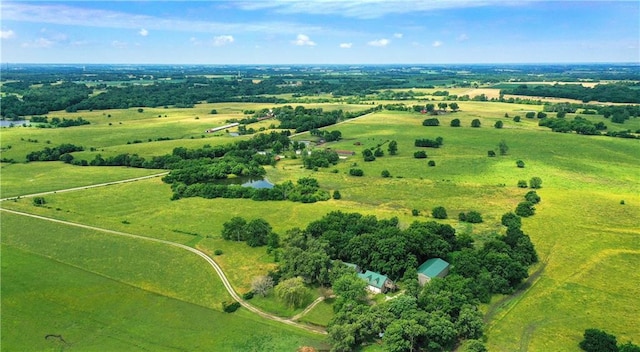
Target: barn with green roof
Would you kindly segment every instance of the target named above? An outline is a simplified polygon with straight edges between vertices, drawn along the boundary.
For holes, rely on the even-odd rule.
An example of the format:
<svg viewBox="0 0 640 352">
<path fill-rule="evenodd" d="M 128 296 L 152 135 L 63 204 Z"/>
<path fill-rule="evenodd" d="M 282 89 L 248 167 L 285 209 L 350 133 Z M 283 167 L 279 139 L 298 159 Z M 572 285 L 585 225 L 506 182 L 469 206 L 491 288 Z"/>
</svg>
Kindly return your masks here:
<svg viewBox="0 0 640 352">
<path fill-rule="evenodd" d="M 427 283 L 433 278 L 438 277 L 444 277 L 448 274 L 450 265 L 449 263 L 439 258 L 433 258 L 426 261 L 417 269 L 419 282 L 422 286 Z"/>
</svg>

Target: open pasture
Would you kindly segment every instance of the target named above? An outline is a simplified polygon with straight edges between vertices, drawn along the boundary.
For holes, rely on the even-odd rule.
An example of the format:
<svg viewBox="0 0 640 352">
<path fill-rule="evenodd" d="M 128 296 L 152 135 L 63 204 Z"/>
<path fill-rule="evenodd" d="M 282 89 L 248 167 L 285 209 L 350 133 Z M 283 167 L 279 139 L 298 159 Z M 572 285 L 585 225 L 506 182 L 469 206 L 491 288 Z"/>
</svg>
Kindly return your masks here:
<svg viewBox="0 0 640 352">
<path fill-rule="evenodd" d="M 144 290 L 57 260 L 11 246 L 2 245 L 2 265 L 3 279 L 13 285 L 2 285 L 2 310 L 3 314 L 2 339 L 3 350 L 57 351 L 71 349 L 90 351 L 146 351 L 171 351 L 176 349 L 230 351 L 247 350 L 273 351 L 292 350 L 304 345 L 323 347 L 323 342 L 318 337 L 290 327 L 265 320 L 243 310 L 230 314 Z M 248 336 L 245 331 L 248 325 L 256 329 Z"/>
</svg>

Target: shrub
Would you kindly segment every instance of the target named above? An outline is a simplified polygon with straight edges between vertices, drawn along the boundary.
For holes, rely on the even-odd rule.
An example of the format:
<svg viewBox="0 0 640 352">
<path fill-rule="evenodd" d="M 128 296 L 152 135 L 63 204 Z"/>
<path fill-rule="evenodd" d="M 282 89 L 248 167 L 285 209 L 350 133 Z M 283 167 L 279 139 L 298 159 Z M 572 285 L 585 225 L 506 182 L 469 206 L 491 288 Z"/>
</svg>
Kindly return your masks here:
<svg viewBox="0 0 640 352">
<path fill-rule="evenodd" d="M 249 291 L 245 293 L 242 296 L 243 299 L 248 300 L 252 299 L 254 297 L 254 293 L 253 291 Z"/>
<path fill-rule="evenodd" d="M 526 217 L 533 216 L 535 212 L 535 208 L 533 206 L 534 204 L 528 201 L 525 201 L 518 204 L 515 211 L 515 214 L 521 217 Z"/>
<path fill-rule="evenodd" d="M 510 212 L 504 214 L 501 219 L 501 224 L 509 228 L 520 228 L 521 226 L 521 218 L 517 215 L 512 212 Z"/>
<path fill-rule="evenodd" d="M 541 178 L 539 177 L 532 177 L 529 182 L 529 187 L 536 189 L 541 188 L 542 182 Z"/>
<path fill-rule="evenodd" d="M 214 251 L 214 255 L 218 256 L 223 254 L 223 251 L 221 249 L 217 249 Z"/>
<path fill-rule="evenodd" d="M 458 118 L 454 118 L 456 119 L 451 120 L 450 125 L 452 127 L 460 127 L 461 123 L 460 125 L 460 120 Z"/>
<path fill-rule="evenodd" d="M 231 303 L 224 301 L 226 302 L 222 302 L 223 311 L 228 313 L 232 313 L 236 311 L 242 305 L 238 302 L 235 302 L 235 301 Z"/>
<path fill-rule="evenodd" d="M 480 213 L 476 211 L 469 211 L 468 213 L 467 211 L 465 218 L 467 219 L 464 221 L 471 223 L 482 223 L 483 221 L 482 217 Z"/>
<path fill-rule="evenodd" d="M 499 120 L 500 121 L 496 121 L 496 123 L 494 125 L 495 128 L 500 129 L 503 127 L 503 122 Z"/>
<path fill-rule="evenodd" d="M 380 157 L 384 156 L 384 152 L 378 147 L 374 152 L 374 156 L 376 157 Z"/>
<path fill-rule="evenodd" d="M 385 178 L 391 177 L 391 175 L 389 171 L 385 169 L 385 170 L 382 171 L 381 174 L 382 177 Z"/>
<path fill-rule="evenodd" d="M 217 114 L 218 113 L 216 109 L 212 109 L 210 112 L 210 114 Z"/>
<path fill-rule="evenodd" d="M 415 216 L 419 216 L 420 212 L 418 209 L 412 209 L 412 215 Z"/>
<path fill-rule="evenodd" d="M 138 108 L 137 111 L 139 113 L 141 113 L 145 110 L 142 108 Z"/>
<path fill-rule="evenodd" d="M 41 206 L 47 203 L 44 197 L 38 196 L 33 198 L 33 205 L 37 206 Z"/>
<path fill-rule="evenodd" d="M 434 218 L 441 219 L 447 219 L 447 213 L 445 208 L 441 206 L 438 206 L 432 209 L 432 215 Z"/>
<path fill-rule="evenodd" d="M 595 329 L 586 329 L 584 333 L 584 339 L 579 343 L 579 347 L 583 350 L 589 352 L 614 352 L 618 351 L 616 337 L 601 330 Z"/>
<path fill-rule="evenodd" d="M 517 184 L 518 187 L 521 188 L 527 188 L 528 186 L 527 181 L 525 180 L 519 180 Z"/>
<path fill-rule="evenodd" d="M 333 199 L 337 200 L 341 199 L 341 193 L 337 190 L 336 189 L 333 193 Z"/>
<path fill-rule="evenodd" d="M 481 127 L 481 123 L 479 119 L 473 119 L 471 123 L 471 127 L 477 128 Z"/>
<path fill-rule="evenodd" d="M 517 167 L 519 168 L 523 168 L 525 167 L 525 163 L 521 160 L 518 160 L 516 163 Z"/>
<path fill-rule="evenodd" d="M 525 200 L 535 204 L 539 203 L 541 199 L 539 195 L 534 191 L 532 190 L 525 194 L 524 199 L 525 197 Z"/>
<path fill-rule="evenodd" d="M 514 122 L 520 122 L 521 120 L 520 116 L 515 116 L 513 119 Z"/>
<path fill-rule="evenodd" d="M 429 119 L 425 119 L 422 124 L 424 126 L 439 126 L 440 123 L 438 119 L 436 118 L 427 118 Z"/>
<path fill-rule="evenodd" d="M 435 161 L 433 160 L 431 160 L 428 162 L 428 166 L 433 167 L 437 166 L 436 165 Z"/>
<path fill-rule="evenodd" d="M 427 158 L 427 155 L 425 151 L 417 151 L 415 152 L 414 153 L 414 158 L 418 158 L 419 159 L 423 158 Z"/>
<path fill-rule="evenodd" d="M 620 205 L 625 205 L 625 201 L 623 200 L 621 200 L 620 203 Z"/>
<path fill-rule="evenodd" d="M 357 176 L 359 177 L 364 175 L 364 173 L 362 169 L 353 168 L 349 170 L 349 174 L 352 176 Z"/>
<path fill-rule="evenodd" d="M 536 114 L 535 112 L 527 112 L 525 115 L 526 118 L 534 118 Z"/>
<path fill-rule="evenodd" d="M 487 153 L 488 156 L 491 157 L 495 157 L 496 155 L 495 151 L 491 150 L 490 149 Z"/>
</svg>

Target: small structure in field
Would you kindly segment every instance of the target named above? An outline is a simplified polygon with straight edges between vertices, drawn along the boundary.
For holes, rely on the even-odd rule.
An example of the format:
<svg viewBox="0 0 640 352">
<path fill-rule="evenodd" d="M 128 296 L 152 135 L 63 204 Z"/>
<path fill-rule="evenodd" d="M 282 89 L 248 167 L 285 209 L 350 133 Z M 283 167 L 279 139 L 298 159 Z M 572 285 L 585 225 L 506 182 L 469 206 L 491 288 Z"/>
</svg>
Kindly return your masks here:
<svg viewBox="0 0 640 352">
<path fill-rule="evenodd" d="M 449 272 L 450 264 L 447 262 L 439 258 L 433 258 L 426 261 L 417 269 L 418 273 L 418 278 L 420 285 L 424 285 L 429 282 L 433 278 L 438 277 L 442 278 L 446 276 Z"/>
<path fill-rule="evenodd" d="M 234 127 L 239 125 L 239 123 L 232 123 L 230 124 L 218 127 L 205 130 L 205 133 L 212 133 Z"/>
</svg>

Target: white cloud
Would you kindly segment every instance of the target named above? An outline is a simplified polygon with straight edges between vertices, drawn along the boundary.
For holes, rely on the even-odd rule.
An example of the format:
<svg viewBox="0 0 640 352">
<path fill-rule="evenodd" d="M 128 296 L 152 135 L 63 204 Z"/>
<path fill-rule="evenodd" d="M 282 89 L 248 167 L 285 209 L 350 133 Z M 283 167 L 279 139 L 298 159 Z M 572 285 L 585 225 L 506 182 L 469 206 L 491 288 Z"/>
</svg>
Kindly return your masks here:
<svg viewBox="0 0 640 352">
<path fill-rule="evenodd" d="M 459 35 L 457 39 L 459 41 L 465 41 L 469 39 L 468 35 L 466 33 L 462 33 L 464 34 Z"/>
<path fill-rule="evenodd" d="M 352 18 L 369 19 L 379 18 L 389 14 L 400 14 L 422 12 L 453 8 L 469 8 L 495 5 L 516 6 L 520 2 L 504 0 L 451 0 L 411 1 L 367 0 L 325 0 L 319 1 L 297 0 L 273 0 L 269 1 L 243 1 L 236 4 L 240 8 L 246 10 L 272 10 L 278 13 L 289 14 L 295 14 L 299 13 L 310 14 L 335 15 Z M 531 1 L 519 1 L 525 3 Z"/>
<path fill-rule="evenodd" d="M 375 40 L 368 42 L 369 47 L 370 46 L 379 47 L 386 47 L 390 42 L 390 40 L 383 38 L 384 39 Z"/>
<path fill-rule="evenodd" d="M 213 44 L 215 46 L 222 46 L 233 43 L 235 40 L 233 36 L 229 35 L 222 35 L 214 37 Z"/>
<path fill-rule="evenodd" d="M 341 43 L 339 46 L 339 47 L 344 49 L 348 49 L 352 47 L 352 43 Z"/>
<path fill-rule="evenodd" d="M 256 33 L 285 34 L 326 32 L 331 30 L 321 26 L 279 21 L 222 22 L 197 20 L 188 20 L 129 13 L 118 11 L 85 8 L 78 6 L 46 3 L 42 4 L 36 2 L 30 3 L 0 1 L 0 7 L 3 21 L 13 21 L 60 25 L 126 29 L 133 29 L 139 31 L 144 27 L 145 31 L 158 30 L 175 31 L 195 33 Z"/>
<path fill-rule="evenodd" d="M 443 45 L 444 44 L 440 41 L 437 40 L 433 42 L 432 45 L 434 47 L 439 47 Z"/>
<path fill-rule="evenodd" d="M 54 41 L 44 38 L 39 38 L 30 42 L 26 42 L 22 44 L 22 47 L 29 48 L 47 48 L 52 47 L 55 43 Z"/>
<path fill-rule="evenodd" d="M 300 46 L 314 46 L 317 44 L 311 40 L 307 35 L 302 34 L 298 34 L 296 38 L 297 39 L 293 41 L 293 44 Z"/>
<path fill-rule="evenodd" d="M 137 33 L 141 36 L 146 37 L 149 33 L 147 29 L 143 28 Z"/>
<path fill-rule="evenodd" d="M 395 33 L 393 34 L 394 38 L 399 38 L 397 39 L 403 38 L 403 33 Z"/>
<path fill-rule="evenodd" d="M 0 38 L 3 39 L 10 39 L 15 37 L 15 32 L 12 30 L 0 30 Z"/>
</svg>

